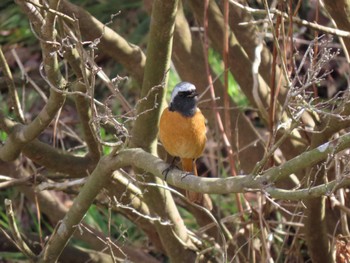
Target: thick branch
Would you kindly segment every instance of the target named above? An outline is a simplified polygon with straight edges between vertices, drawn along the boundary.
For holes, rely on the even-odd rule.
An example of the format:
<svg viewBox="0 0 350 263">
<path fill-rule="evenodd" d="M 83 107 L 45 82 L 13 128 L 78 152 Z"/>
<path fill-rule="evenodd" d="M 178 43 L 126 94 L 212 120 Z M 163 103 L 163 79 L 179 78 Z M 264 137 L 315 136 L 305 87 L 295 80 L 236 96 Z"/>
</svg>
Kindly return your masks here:
<svg viewBox="0 0 350 263">
<path fill-rule="evenodd" d="M 102 148 L 99 144 L 94 134 L 94 131 L 91 124 L 90 123 L 92 118 L 91 117 L 91 109 L 89 104 L 87 100 L 84 98 L 80 96 L 75 96 L 74 98 L 76 107 L 79 117 L 83 132 L 85 141 L 90 155 L 92 159 L 97 161 L 100 157 L 101 156 Z M 74 88 L 77 92 L 78 91 L 86 93 L 86 88 L 84 84 L 80 83 L 75 83 Z"/>
<path fill-rule="evenodd" d="M 172 185 L 186 189 L 201 192 L 220 194 L 239 192 L 243 192 L 249 190 L 262 190 L 268 193 L 273 197 L 277 197 L 289 199 L 306 199 L 317 195 L 322 196 L 336 189 L 345 185 L 350 185 L 350 179 L 345 179 L 340 183 L 334 181 L 326 185 L 301 190 L 283 194 L 283 190 L 279 190 L 268 185 L 300 170 L 313 165 L 325 159 L 329 156 L 350 147 L 350 135 L 349 133 L 342 136 L 337 139 L 304 153 L 280 166 L 272 168 L 267 171 L 255 179 L 251 176 L 240 176 L 221 179 L 222 178 L 203 178 L 184 173 L 178 169 L 174 169 L 169 172 L 167 176 L 167 181 Z M 164 178 L 162 171 L 168 167 L 168 165 L 155 156 L 146 152 L 141 149 L 127 149 L 122 151 L 116 156 L 107 156 L 102 158 L 75 200 L 73 205 L 53 234 L 43 252 L 41 262 L 52 262 L 56 260 L 78 225 L 96 196 L 99 192 L 108 182 L 113 171 L 119 168 L 132 165 L 151 173 L 160 178 Z"/>
<path fill-rule="evenodd" d="M 277 181 L 282 180 L 292 174 L 316 164 L 334 154 L 350 147 L 350 132 L 337 139 L 319 146 L 312 150 L 305 152 L 298 156 L 277 167 L 273 167 L 255 178 L 249 175 L 225 178 L 204 178 L 191 175 L 177 169 L 171 170 L 167 176 L 167 182 L 172 185 L 184 189 L 206 193 L 217 194 L 223 194 L 241 192 L 252 190 L 262 190 L 268 193 L 273 197 L 284 199 L 291 199 L 296 200 L 301 199 L 305 199 L 329 194 L 330 190 L 334 190 L 350 184 L 350 180 L 346 178 L 341 182 L 335 181 L 312 188 L 290 191 L 290 193 L 281 189 L 277 189 L 272 185 Z M 148 172 L 153 174 L 158 177 L 164 179 L 162 172 L 169 166 L 158 158 L 139 149 L 128 149 L 121 152 L 117 157 L 112 159 L 113 165 L 113 169 L 131 165 L 141 168 Z"/>
<path fill-rule="evenodd" d="M 40 256 L 39 262 L 56 262 L 56 261 L 69 240 L 77 228 L 84 216 L 87 211 L 93 202 L 95 198 L 102 188 L 111 178 L 112 172 L 106 162 L 106 157 L 99 162 L 99 163 L 94 171 L 82 189 L 64 218 L 56 227 L 54 232 L 51 236 Z"/>
<path fill-rule="evenodd" d="M 254 61 L 256 56 L 256 49 L 259 44 L 259 37 L 257 37 L 260 33 L 257 27 L 253 24 L 249 24 L 243 27 L 244 26 L 238 25 L 243 22 L 254 21 L 254 19 L 252 15 L 234 6 L 234 2 L 230 0 L 230 17 L 229 21 L 230 27 L 237 39 L 240 44 L 244 49 L 251 61 Z M 261 61 L 259 69 L 259 72 L 264 79 L 266 83 L 270 83 L 271 81 L 272 55 L 270 51 L 264 42 L 261 53 Z M 278 84 L 279 78 L 281 71 L 277 64 L 275 65 L 276 69 L 276 85 L 285 86 L 285 83 Z M 284 101 L 287 90 L 288 89 L 282 88 L 280 90 L 280 102 Z"/>
<path fill-rule="evenodd" d="M 54 170 L 56 172 L 68 174 L 72 177 L 84 177 L 95 168 L 96 162 L 93 162 L 88 156 L 84 157 L 74 156 L 74 155 L 65 153 L 49 145 L 39 141 L 38 139 L 35 139 L 23 146 L 21 143 L 15 140 L 11 140 L 12 144 L 14 145 L 14 149 L 9 147 L 8 151 L 17 151 L 18 149 L 22 149 L 23 154 L 38 164 L 43 166 L 50 170 Z M 14 135 L 10 131 L 17 128 L 15 127 L 20 124 L 18 124 L 4 117 L 0 119 L 0 128 L 7 132 L 10 137 Z M 2 149 L 6 149 L 4 146 Z M 10 142 L 8 145 L 11 146 Z M 0 152 L 2 151 L 0 148 Z"/>
<path fill-rule="evenodd" d="M 257 105 L 252 92 L 253 82 L 253 77 L 251 73 L 252 65 L 251 61 L 242 47 L 238 42 L 234 34 L 231 32 L 229 36 L 229 69 L 239 84 L 242 90 L 253 105 Z M 223 45 L 222 44 L 224 33 L 224 21 L 223 16 L 218 6 L 215 1 L 209 0 L 208 15 L 208 35 L 213 45 L 214 49 L 222 54 Z M 204 1 L 200 0 L 190 0 L 189 4 L 200 25 L 204 23 Z M 263 104 L 267 107 L 269 94 L 269 88 L 266 82 L 258 75 L 259 89 L 259 96 Z"/>
<path fill-rule="evenodd" d="M 65 96 L 50 89 L 50 96 L 47 103 L 33 121 L 27 125 L 21 126 L 18 125 L 11 133 L 4 146 L 0 148 L 0 159 L 7 161 L 11 161 L 17 158 L 24 146 L 31 141 L 38 137 L 45 128 L 47 128 L 52 121 L 63 104 L 65 99 Z M 46 79 L 49 84 L 57 89 L 62 90 L 66 87 L 66 82 L 60 72 L 56 50 L 55 41 L 55 32 L 54 23 L 55 17 L 49 14 L 45 23 L 43 23 L 43 19 L 38 12 L 33 12 L 34 6 L 26 2 L 17 1 L 18 4 L 27 15 L 33 23 L 36 22 L 36 29 L 39 28 L 40 21 L 44 26 L 40 32 L 40 34 L 43 58 L 43 63 L 46 75 Z"/>
<path fill-rule="evenodd" d="M 350 27 L 350 1 L 348 0 L 340 0 L 336 1 L 326 0 L 324 1 L 325 7 L 329 13 L 339 29 L 349 31 Z M 344 40 L 345 45 L 348 52 L 350 52 L 350 38 L 348 38 L 349 34 L 349 32 L 347 32 L 347 36 Z"/>
<path fill-rule="evenodd" d="M 25 195 L 27 199 L 33 203 L 37 201 L 41 212 L 47 216 L 50 223 L 54 225 L 58 223 L 67 213 L 68 209 L 52 191 L 41 191 L 34 193 L 34 187 L 24 185 L 18 187 L 18 190 Z M 116 179 L 118 183 L 108 183 L 107 188 L 111 196 L 116 197 L 118 201 L 128 205 L 136 210 L 140 213 L 147 215 L 147 209 L 143 202 L 137 202 L 140 197 L 131 196 L 132 200 L 125 194 L 126 189 L 130 186 L 129 182 Z M 112 240 L 115 246 L 112 246 L 114 255 L 118 257 L 124 257 L 126 254 L 130 260 L 134 262 L 138 262 L 142 261 L 149 262 L 153 262 L 153 258 L 145 252 L 143 254 L 140 250 L 126 244 L 122 244 L 116 240 Z M 104 234 L 90 226 L 90 231 L 76 232 L 74 238 L 82 241 L 89 245 L 90 248 L 100 252 L 106 248 L 106 244 L 102 242 L 96 242 L 97 238 L 101 240 L 106 240 L 106 236 Z M 159 239 L 154 233 L 155 231 L 152 223 L 126 210 L 122 210 L 121 213 L 132 221 L 149 236 L 150 240 L 153 244 L 157 244 Z M 11 177 L 18 178 L 18 180 L 29 178 L 28 172 L 22 168 L 19 172 L 16 168 L 16 164 L 11 163 L 5 171 L 3 166 L 0 169 L 3 173 Z M 63 263 L 65 256 L 61 255 L 60 259 Z M 37 253 L 38 255 L 41 250 L 41 246 L 40 249 Z M 66 248 L 63 253 L 66 251 Z"/>
<path fill-rule="evenodd" d="M 143 80 L 144 69 L 146 58 L 142 51 L 139 47 L 128 42 L 126 40 L 111 29 L 103 24 L 82 8 L 64 0 L 61 4 L 59 10 L 63 13 L 72 17 L 76 17 L 79 22 L 79 27 L 84 38 L 84 41 L 93 41 L 99 37 L 101 41 L 99 45 L 100 50 L 101 50 L 120 63 L 133 75 L 137 82 L 141 84 Z"/>
<path fill-rule="evenodd" d="M 167 82 L 170 65 L 171 55 L 176 13 L 178 4 L 178 0 L 169 1 L 155 0 L 153 3 L 149 39 L 147 50 L 147 58 L 141 94 L 142 99 L 137 108 L 137 112 L 138 116 L 135 122 L 132 134 L 132 145 L 135 147 L 141 147 L 146 151 L 156 155 L 157 153 L 157 144 L 158 124 L 162 107 L 164 100 L 164 87 Z M 165 191 L 159 188 L 150 187 L 145 191 L 144 198 L 151 210 L 153 215 L 168 219 L 172 225 L 163 225 L 155 221 L 155 226 L 169 258 L 173 262 L 190 262 L 195 260 L 195 253 L 185 246 L 192 245 L 188 235 L 187 230 L 169 191 Z M 145 181 L 154 183 L 163 184 L 160 179 L 152 176 L 146 176 Z M 141 173 L 143 167 L 137 167 Z"/>
</svg>

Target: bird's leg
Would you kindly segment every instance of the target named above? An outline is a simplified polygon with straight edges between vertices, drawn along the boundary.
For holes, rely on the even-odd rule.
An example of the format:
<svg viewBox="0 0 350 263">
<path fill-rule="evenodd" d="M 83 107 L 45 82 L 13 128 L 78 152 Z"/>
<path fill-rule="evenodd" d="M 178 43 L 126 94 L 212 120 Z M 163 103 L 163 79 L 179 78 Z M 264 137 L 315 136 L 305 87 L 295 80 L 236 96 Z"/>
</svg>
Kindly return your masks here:
<svg viewBox="0 0 350 263">
<path fill-rule="evenodd" d="M 164 180 L 167 181 L 167 176 L 170 170 L 171 170 L 176 167 L 175 162 L 175 161 L 177 158 L 178 157 L 173 157 L 173 158 L 170 164 L 166 169 L 162 171 L 162 175 L 164 175 Z"/>
<path fill-rule="evenodd" d="M 183 169 L 185 172 L 185 174 L 181 176 L 183 177 L 180 179 L 184 179 L 187 175 L 197 175 L 196 164 L 196 159 L 192 159 L 191 162 L 192 163 L 187 163 L 185 167 L 183 167 Z"/>
<path fill-rule="evenodd" d="M 193 172 L 195 176 L 199 176 L 198 175 L 196 164 L 196 159 L 193 159 Z"/>
</svg>

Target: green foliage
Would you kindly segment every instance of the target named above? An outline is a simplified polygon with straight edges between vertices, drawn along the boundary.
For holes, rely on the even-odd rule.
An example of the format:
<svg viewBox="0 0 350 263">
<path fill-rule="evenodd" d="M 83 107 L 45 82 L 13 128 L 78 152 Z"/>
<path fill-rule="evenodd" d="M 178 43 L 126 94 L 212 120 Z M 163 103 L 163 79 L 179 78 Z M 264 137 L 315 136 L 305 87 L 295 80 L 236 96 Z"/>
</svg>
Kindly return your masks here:
<svg viewBox="0 0 350 263">
<path fill-rule="evenodd" d="M 89 209 L 84 219 L 87 224 L 99 230 L 105 232 L 103 233 L 108 233 L 108 229 L 107 225 L 108 221 L 108 217 L 107 217 L 100 212 L 98 208 L 94 205 L 92 205 Z"/>
<path fill-rule="evenodd" d="M 100 129 L 100 136 L 103 141 L 108 141 L 114 137 L 112 135 L 107 133 L 105 129 L 102 126 Z M 104 145 L 102 146 L 103 154 L 105 155 L 109 154 L 111 151 L 111 147 Z"/>
<path fill-rule="evenodd" d="M 240 107 L 244 107 L 248 106 L 248 101 L 246 97 L 245 97 L 238 84 L 235 80 L 232 74 L 229 71 L 228 78 L 228 92 L 233 101 Z M 213 49 L 211 48 L 210 47 L 209 52 L 208 61 L 215 73 L 219 76 L 219 80 L 223 83 L 224 83 L 224 64 L 222 60 L 221 55 Z"/>
<path fill-rule="evenodd" d="M 181 207 L 179 207 L 179 210 L 180 214 L 184 221 L 187 227 L 194 228 L 194 229 L 198 228 L 198 225 L 195 219 L 191 213 L 188 210 Z"/>
<path fill-rule="evenodd" d="M 7 137 L 7 133 L 3 131 L 0 131 L 0 142 L 2 142 L 6 141 Z"/>
<path fill-rule="evenodd" d="M 0 92 L 0 103 L 2 106 L 1 105 L 1 110 L 2 114 L 7 115 L 9 115 L 10 114 L 8 105 L 6 99 L 6 95 L 2 95 Z"/>
<path fill-rule="evenodd" d="M 172 67 L 169 72 L 169 76 L 167 90 L 167 94 L 166 96 L 169 102 L 171 94 L 171 93 L 176 84 L 178 84 L 181 80 L 178 75 L 175 69 Z"/>
<path fill-rule="evenodd" d="M 137 226 L 127 219 L 119 214 L 113 213 L 112 215 L 113 219 L 112 230 L 114 229 L 115 233 L 116 233 L 114 237 L 124 242 L 133 243 L 140 243 L 146 239 L 144 235 Z"/>
<path fill-rule="evenodd" d="M 23 253 L 19 252 L 0 252 L 0 261 L 3 262 L 27 262 L 26 258 Z M 2 260 L 6 260 L 7 261 L 2 261 Z"/>
<path fill-rule="evenodd" d="M 150 19 L 143 7 L 143 1 L 132 1 L 126 0 L 114 1 L 111 5 L 111 1 L 106 1 L 86 0 L 84 1 L 74 0 L 70 1 L 84 8 L 95 17 L 118 32 L 118 33 L 122 35 L 132 43 L 141 44 L 144 40 L 149 28 Z"/>
<path fill-rule="evenodd" d="M 14 44 L 19 42 L 28 44 L 32 44 L 35 40 L 29 25 L 28 20 L 24 14 L 20 10 L 18 6 L 11 0 L 0 1 L 0 8 L 1 12 L 0 21 L 0 45 L 7 44 Z"/>
<path fill-rule="evenodd" d="M 88 225 L 93 227 L 106 234 L 109 232 L 109 227 L 111 231 L 111 238 L 124 242 L 133 242 L 143 240 L 144 238 L 143 234 L 139 230 L 134 224 L 124 217 L 114 212 L 111 213 L 110 220 L 106 209 L 103 207 L 99 207 L 93 204 L 89 209 L 84 219 L 84 220 Z"/>
<path fill-rule="evenodd" d="M 33 232 L 36 233 L 40 233 L 40 229 L 45 232 L 52 233 L 53 229 L 53 228 L 50 223 L 44 218 L 46 217 L 41 216 L 40 221 L 39 223 L 39 220 L 37 216 L 37 212 L 35 207 L 30 206 L 28 207 L 27 208 L 27 212 L 30 218 L 31 218 L 30 222 L 31 222 L 30 228 L 31 227 Z"/>
<path fill-rule="evenodd" d="M 2 227 L 6 229 L 8 229 L 9 228 L 7 216 L 4 210 L 0 209 L 0 227 Z"/>
</svg>

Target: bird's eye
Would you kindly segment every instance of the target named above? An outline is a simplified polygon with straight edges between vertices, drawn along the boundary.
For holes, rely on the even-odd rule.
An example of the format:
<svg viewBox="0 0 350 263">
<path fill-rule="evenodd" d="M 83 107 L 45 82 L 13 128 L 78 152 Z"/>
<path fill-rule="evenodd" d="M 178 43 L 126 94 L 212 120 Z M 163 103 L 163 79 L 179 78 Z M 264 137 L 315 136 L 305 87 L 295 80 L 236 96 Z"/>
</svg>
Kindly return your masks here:
<svg viewBox="0 0 350 263">
<path fill-rule="evenodd" d="M 183 98 L 192 98 L 196 96 L 197 94 L 196 92 L 192 91 L 181 91 L 183 92 L 179 92 L 178 95 Z"/>
</svg>

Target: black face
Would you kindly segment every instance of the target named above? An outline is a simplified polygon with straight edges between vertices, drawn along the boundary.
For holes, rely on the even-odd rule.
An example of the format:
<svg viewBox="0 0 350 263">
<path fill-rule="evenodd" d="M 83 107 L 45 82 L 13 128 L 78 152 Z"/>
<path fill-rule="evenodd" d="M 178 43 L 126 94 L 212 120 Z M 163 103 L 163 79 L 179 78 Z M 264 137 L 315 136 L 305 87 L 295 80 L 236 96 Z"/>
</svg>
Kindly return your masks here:
<svg viewBox="0 0 350 263">
<path fill-rule="evenodd" d="M 192 90 L 188 91 L 184 91 L 178 92 L 178 93 L 170 104 L 169 109 L 171 111 L 176 111 L 187 117 L 193 117 L 196 112 L 197 107 L 198 95 L 195 90 Z"/>
</svg>

